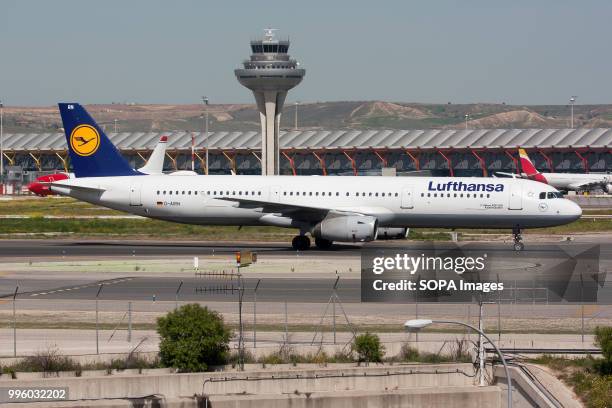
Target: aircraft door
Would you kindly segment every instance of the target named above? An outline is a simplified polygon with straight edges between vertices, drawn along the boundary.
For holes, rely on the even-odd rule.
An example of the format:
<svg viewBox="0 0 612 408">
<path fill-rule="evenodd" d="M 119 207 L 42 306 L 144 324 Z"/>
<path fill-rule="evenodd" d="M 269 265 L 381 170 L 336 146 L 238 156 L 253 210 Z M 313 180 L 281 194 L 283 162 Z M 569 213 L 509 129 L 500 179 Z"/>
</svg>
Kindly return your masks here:
<svg viewBox="0 0 612 408">
<path fill-rule="evenodd" d="M 129 193 L 130 201 L 130 206 L 140 206 L 142 205 L 141 194 L 141 183 L 135 182 L 133 182 L 130 186 L 130 195 Z"/>
<path fill-rule="evenodd" d="M 412 186 L 406 186 L 402 191 L 401 199 L 401 203 L 400 207 L 403 209 L 411 209 L 414 207 L 413 188 Z"/>
<path fill-rule="evenodd" d="M 522 202 L 522 183 L 511 183 L 510 188 L 508 208 L 510 210 L 522 210 L 523 207 Z"/>
</svg>

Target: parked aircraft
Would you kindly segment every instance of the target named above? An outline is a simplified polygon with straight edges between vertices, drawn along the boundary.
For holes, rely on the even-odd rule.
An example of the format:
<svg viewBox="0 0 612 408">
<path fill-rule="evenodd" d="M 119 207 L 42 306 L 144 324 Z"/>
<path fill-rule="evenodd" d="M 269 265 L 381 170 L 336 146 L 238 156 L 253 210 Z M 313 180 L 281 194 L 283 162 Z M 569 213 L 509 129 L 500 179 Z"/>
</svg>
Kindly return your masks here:
<svg viewBox="0 0 612 408">
<path fill-rule="evenodd" d="M 300 233 L 292 241 L 293 248 L 303 250 L 310 247 L 309 233 L 314 238 L 317 248 L 330 248 L 333 242 L 364 242 L 376 239 L 380 228 L 428 227 L 446 228 L 507 228 L 513 231 L 516 251 L 524 248 L 520 232 L 526 228 L 548 227 L 570 223 L 581 216 L 581 208 L 572 201 L 564 199 L 554 187 L 533 181 L 520 179 L 421 177 L 414 178 L 353 176 L 338 177 L 282 176 L 144 176 L 142 172 L 132 169 L 100 128 L 81 105 L 74 103 L 59 103 L 75 178 L 52 182 L 48 184 L 53 192 L 95 204 L 150 218 L 183 223 L 205 225 L 267 225 L 298 229 Z M 80 137 L 88 141 L 84 146 L 76 142 Z"/>
<path fill-rule="evenodd" d="M 519 155 L 522 171 L 520 175 L 510 173 L 498 172 L 497 174 L 514 177 L 526 178 L 548 184 L 562 191 L 581 191 L 596 188 L 600 188 L 608 193 L 612 193 L 612 175 L 603 173 L 543 173 L 538 171 L 535 167 L 524 149 L 519 149 Z"/>
</svg>

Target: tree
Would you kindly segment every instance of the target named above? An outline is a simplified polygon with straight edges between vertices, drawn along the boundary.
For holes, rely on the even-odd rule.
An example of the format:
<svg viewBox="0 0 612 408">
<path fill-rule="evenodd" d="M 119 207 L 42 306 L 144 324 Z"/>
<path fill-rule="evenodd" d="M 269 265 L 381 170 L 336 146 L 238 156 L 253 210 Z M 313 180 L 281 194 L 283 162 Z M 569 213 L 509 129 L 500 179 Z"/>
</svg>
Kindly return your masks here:
<svg viewBox="0 0 612 408">
<path fill-rule="evenodd" d="M 385 351 L 385 346 L 381 345 L 379 337 L 375 334 L 367 332 L 356 337 L 352 345 L 352 350 L 358 354 L 359 361 L 367 362 L 381 362 Z"/>
<path fill-rule="evenodd" d="M 603 327 L 596 327 L 595 332 L 595 341 L 598 346 L 602 349 L 603 360 L 597 362 L 596 367 L 602 375 L 612 375 L 612 326 Z"/>
<path fill-rule="evenodd" d="M 222 364 L 226 361 L 229 348 L 228 344 L 232 334 L 230 329 L 226 327 L 220 314 L 205 307 L 203 308 L 198 304 L 187 304 L 174 311 L 170 312 L 165 316 L 158 318 L 157 323 L 157 331 L 161 338 L 160 345 L 160 360 L 164 366 L 176 368 L 183 372 L 189 372 L 206 371 L 209 366 Z"/>
</svg>

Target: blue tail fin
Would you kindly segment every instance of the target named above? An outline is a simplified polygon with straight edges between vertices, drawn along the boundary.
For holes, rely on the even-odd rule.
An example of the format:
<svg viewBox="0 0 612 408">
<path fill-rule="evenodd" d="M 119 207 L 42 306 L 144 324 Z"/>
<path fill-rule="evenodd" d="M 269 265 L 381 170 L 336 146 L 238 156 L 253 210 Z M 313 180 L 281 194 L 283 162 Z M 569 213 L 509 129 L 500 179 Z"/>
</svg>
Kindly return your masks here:
<svg viewBox="0 0 612 408">
<path fill-rule="evenodd" d="M 72 166 L 76 177 L 94 177 L 139 175 L 143 174 L 134 170 L 123 157 L 105 134 L 82 106 L 77 103 L 58 103 L 64 128 Z"/>
</svg>

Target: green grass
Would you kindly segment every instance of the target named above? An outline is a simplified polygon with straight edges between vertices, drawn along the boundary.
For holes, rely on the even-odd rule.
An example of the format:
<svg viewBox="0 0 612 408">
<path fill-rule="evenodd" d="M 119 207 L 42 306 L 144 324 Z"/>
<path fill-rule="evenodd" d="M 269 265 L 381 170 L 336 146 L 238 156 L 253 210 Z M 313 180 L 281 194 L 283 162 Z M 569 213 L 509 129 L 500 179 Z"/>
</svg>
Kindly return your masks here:
<svg viewBox="0 0 612 408">
<path fill-rule="evenodd" d="M 30 237 L 36 238 L 45 234 L 56 233 L 80 236 L 92 236 L 96 235 L 130 237 L 144 237 L 160 239 L 167 238 L 181 238 L 193 240 L 246 240 L 283 241 L 295 235 L 292 230 L 273 227 L 244 227 L 238 231 L 238 227 L 188 225 L 148 219 L 144 220 L 134 219 L 45 219 L 40 217 L 21 219 L 4 219 L 0 221 L 0 234 L 6 236 L 14 236 L 18 234 L 35 234 Z"/>
</svg>

